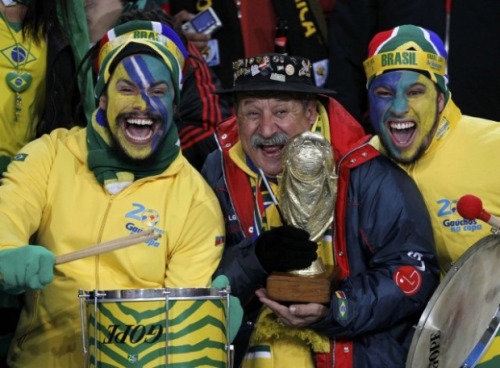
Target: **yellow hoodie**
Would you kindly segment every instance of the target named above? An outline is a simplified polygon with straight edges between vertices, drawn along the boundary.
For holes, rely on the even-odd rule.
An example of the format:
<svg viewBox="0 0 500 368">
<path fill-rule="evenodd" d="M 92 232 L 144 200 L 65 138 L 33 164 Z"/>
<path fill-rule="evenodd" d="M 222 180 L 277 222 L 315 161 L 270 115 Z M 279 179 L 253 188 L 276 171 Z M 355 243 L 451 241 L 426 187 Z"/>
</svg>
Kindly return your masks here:
<svg viewBox="0 0 500 368">
<path fill-rule="evenodd" d="M 86 130 L 76 128 L 71 130 L 59 129 L 28 144 L 9 167 L 0 189 L 0 249 L 28 244 L 30 237 L 34 236 L 32 243 L 45 246 L 57 256 L 151 228 L 162 235 L 158 240 L 139 244 L 119 250 L 55 266 L 53 282 L 41 291 L 26 292 L 25 304 L 9 354 L 10 367 L 59 367 L 63 368 L 83 366 L 82 339 L 78 291 L 135 289 L 207 287 L 222 255 L 224 224 L 218 202 L 213 192 L 196 170 L 190 166 L 182 155 L 178 156 L 163 174 L 138 180 L 116 195 L 108 194 L 87 167 Z"/>
</svg>

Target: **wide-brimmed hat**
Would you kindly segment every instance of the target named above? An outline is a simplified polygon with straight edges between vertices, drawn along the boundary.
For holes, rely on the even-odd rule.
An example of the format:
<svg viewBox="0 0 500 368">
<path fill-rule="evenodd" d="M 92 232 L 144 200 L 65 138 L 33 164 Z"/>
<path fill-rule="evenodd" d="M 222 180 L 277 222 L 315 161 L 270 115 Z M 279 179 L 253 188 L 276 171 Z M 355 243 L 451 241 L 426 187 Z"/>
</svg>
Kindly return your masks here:
<svg viewBox="0 0 500 368">
<path fill-rule="evenodd" d="M 229 94 L 243 92 L 291 92 L 302 93 L 327 94 L 335 94 L 335 91 L 323 88 L 317 87 L 314 83 L 312 76 L 312 66 L 309 59 L 302 57 L 285 55 L 281 54 L 270 53 L 248 58 L 240 59 L 233 62 L 233 87 L 229 89 L 222 89 L 217 91 L 218 94 Z"/>
</svg>

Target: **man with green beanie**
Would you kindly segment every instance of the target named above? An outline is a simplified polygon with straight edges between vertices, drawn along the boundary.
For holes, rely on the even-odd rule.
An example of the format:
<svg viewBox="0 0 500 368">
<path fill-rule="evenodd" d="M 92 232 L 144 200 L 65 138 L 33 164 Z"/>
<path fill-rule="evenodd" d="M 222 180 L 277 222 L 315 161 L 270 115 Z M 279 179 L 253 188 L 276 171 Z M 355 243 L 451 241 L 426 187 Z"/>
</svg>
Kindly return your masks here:
<svg viewBox="0 0 500 368">
<path fill-rule="evenodd" d="M 173 119 L 174 111 L 179 101 L 186 50 L 173 30 L 161 23 L 135 20 L 110 30 L 101 41 L 98 64 L 99 78 L 96 88 L 99 106 L 87 128 L 59 129 L 25 146 L 9 166 L 0 187 L 0 290 L 14 294 L 25 293 L 23 310 L 9 352 L 8 363 L 10 367 L 73 367 L 84 366 L 78 290 L 110 290 L 208 287 L 221 256 L 224 243 L 224 224 L 216 197 L 203 179 L 181 154 L 177 132 Z M 56 257 L 65 254 L 150 229 L 161 237 L 121 249 L 56 265 Z"/>
<path fill-rule="evenodd" d="M 492 226 L 478 219 L 465 219 L 457 212 L 457 203 L 462 196 L 469 194 L 479 197 L 487 210 L 493 214 L 500 214 L 500 192 L 498 188 L 500 177 L 498 150 L 500 146 L 500 123 L 463 114 L 453 101 L 451 92 L 448 88 L 447 55 L 442 41 L 434 32 L 412 25 L 404 25 L 379 33 L 372 40 L 369 46 L 369 56 L 364 65 L 367 81 L 370 120 L 376 134 L 371 143 L 396 162 L 414 179 L 422 194 L 430 213 L 442 275 L 446 273 L 465 251 L 478 241 L 492 232 Z M 491 348 L 500 353 L 500 342 L 497 338 Z"/>
</svg>

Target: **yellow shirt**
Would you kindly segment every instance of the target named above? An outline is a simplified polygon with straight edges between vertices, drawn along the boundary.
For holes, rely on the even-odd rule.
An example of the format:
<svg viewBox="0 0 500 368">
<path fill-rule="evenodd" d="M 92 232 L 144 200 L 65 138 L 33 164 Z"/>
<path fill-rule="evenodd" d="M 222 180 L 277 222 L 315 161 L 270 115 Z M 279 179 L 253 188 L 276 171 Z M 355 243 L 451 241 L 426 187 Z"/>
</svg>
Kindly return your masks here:
<svg viewBox="0 0 500 368">
<path fill-rule="evenodd" d="M 2 100 L 0 107 L 0 156 L 13 157 L 22 146 L 35 138 L 37 125 L 41 118 L 45 102 L 45 82 L 47 55 L 47 44 L 44 39 L 38 45 L 30 39 L 23 40 L 21 29 L 16 32 L 16 27 L 8 29 L 5 21 L 0 20 L 0 93 Z M 29 87 L 19 94 L 21 106 L 17 120 L 15 122 L 16 100 L 16 93 L 7 85 L 7 79 L 11 80 L 18 74 L 25 74 L 29 73 L 30 77 L 24 77 L 30 79 Z"/>
<path fill-rule="evenodd" d="M 86 164 L 87 153 L 86 130 L 75 128 L 71 130 L 58 129 L 26 145 L 16 159 L 10 164 L 0 187 L 0 250 L 26 244 L 36 231 L 33 243 L 45 246 L 57 256 L 152 228 L 162 236 L 158 240 L 139 243 L 130 247 L 54 266 L 54 281 L 40 291 L 27 291 L 24 306 L 9 355 L 9 367 L 50 367 L 63 368 L 84 366 L 78 291 L 138 289 L 207 287 L 222 255 L 224 230 L 223 218 L 216 196 L 200 175 L 180 154 L 163 173 L 137 180 L 118 194 L 111 195 L 99 184 Z"/>
</svg>

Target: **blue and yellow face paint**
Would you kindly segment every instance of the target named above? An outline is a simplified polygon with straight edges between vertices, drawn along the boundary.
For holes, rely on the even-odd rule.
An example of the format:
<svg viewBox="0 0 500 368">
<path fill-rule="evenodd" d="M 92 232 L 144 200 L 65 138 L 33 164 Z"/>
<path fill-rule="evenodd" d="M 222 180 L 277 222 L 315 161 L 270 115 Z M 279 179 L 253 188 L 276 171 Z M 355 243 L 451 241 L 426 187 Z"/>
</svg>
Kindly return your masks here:
<svg viewBox="0 0 500 368">
<path fill-rule="evenodd" d="M 388 153 L 392 158 L 401 163 L 412 163 L 423 154 L 430 144 L 437 125 L 439 112 L 439 103 L 443 96 L 439 94 L 436 86 L 429 78 L 417 72 L 405 70 L 400 70 L 383 74 L 375 78 L 368 90 L 370 105 L 370 112 L 371 122 L 375 131 L 379 136 Z"/>
<path fill-rule="evenodd" d="M 101 99 L 101 108 L 105 109 L 110 133 L 114 140 L 128 156 L 134 159 L 143 159 L 148 157 L 157 150 L 163 139 L 172 127 L 173 123 L 175 92 L 171 71 L 163 61 L 151 55 L 133 55 L 120 61 L 113 73 L 108 84 L 107 95 Z"/>
</svg>

